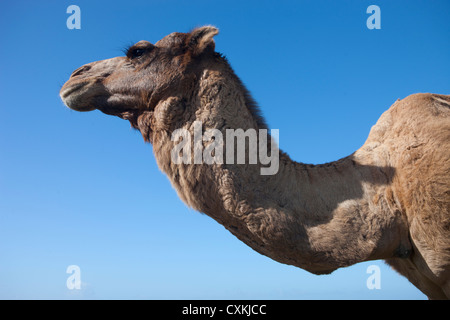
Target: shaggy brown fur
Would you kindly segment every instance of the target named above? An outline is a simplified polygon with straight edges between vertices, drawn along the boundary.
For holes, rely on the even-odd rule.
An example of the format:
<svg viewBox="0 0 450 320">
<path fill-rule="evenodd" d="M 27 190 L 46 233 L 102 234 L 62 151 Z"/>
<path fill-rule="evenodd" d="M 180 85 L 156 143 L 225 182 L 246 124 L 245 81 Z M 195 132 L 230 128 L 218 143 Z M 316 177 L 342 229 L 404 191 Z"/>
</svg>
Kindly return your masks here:
<svg viewBox="0 0 450 320">
<path fill-rule="evenodd" d="M 266 125 L 250 95 L 224 58 L 214 51 L 214 36 L 219 32 L 216 28 L 207 26 L 185 33 L 172 33 L 154 45 L 142 40 L 129 49 L 126 56 L 90 63 L 76 70 L 59 94 L 67 106 L 78 111 L 98 110 L 129 120 L 153 146 L 158 165 L 167 175 L 183 201 L 193 208 L 210 216 L 255 250 L 279 262 L 297 266 L 316 274 L 329 273 L 338 268 L 369 260 L 384 259 L 432 299 L 450 299 L 450 96 L 433 94 L 415 94 L 397 102 L 383 114 L 371 131 L 366 143 L 352 155 L 338 161 L 322 165 L 308 165 L 295 162 L 281 151 L 278 173 L 266 176 L 260 174 L 261 164 L 175 164 L 171 159 L 171 151 L 177 142 L 170 139 L 174 129 L 185 128 L 192 133 L 194 121 L 201 121 L 205 130 L 215 128 L 225 133 L 226 128 L 261 129 Z"/>
</svg>

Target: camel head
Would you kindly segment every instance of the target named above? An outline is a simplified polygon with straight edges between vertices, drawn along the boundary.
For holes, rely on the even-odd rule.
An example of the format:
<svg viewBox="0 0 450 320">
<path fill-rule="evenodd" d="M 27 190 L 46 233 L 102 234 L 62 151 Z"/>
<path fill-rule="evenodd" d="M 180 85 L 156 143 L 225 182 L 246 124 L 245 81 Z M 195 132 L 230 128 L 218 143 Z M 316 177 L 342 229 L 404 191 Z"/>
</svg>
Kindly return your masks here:
<svg viewBox="0 0 450 320">
<path fill-rule="evenodd" d="M 91 111 L 97 109 L 107 114 L 115 115 L 128 120 L 137 127 L 136 122 L 139 116 L 145 113 L 156 117 L 155 106 L 162 100 L 172 97 L 182 97 L 191 87 L 192 80 L 199 65 L 210 57 L 214 57 L 214 41 L 212 37 L 219 33 L 217 28 L 208 26 L 195 29 L 188 33 L 172 33 L 154 44 L 147 41 L 139 41 L 128 49 L 125 57 L 118 57 L 89 63 L 75 70 L 69 79 L 60 90 L 60 96 L 66 106 L 77 111 Z"/>
</svg>

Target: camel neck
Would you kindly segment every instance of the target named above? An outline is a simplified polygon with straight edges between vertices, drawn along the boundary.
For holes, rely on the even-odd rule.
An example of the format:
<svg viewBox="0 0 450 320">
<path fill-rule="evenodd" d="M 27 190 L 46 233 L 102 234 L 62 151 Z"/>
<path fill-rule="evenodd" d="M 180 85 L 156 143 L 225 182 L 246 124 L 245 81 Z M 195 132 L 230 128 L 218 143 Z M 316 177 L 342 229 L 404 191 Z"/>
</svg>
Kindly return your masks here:
<svg viewBox="0 0 450 320">
<path fill-rule="evenodd" d="M 178 139 L 174 139 L 174 131 L 157 130 L 153 133 L 157 138 L 153 141 L 155 156 L 160 167 L 168 176 L 181 199 L 191 207 L 210 216 L 253 249 L 277 261 L 297 266 L 314 273 L 328 273 L 338 268 L 362 261 L 383 258 L 386 251 L 394 251 L 390 243 L 387 247 L 380 244 L 390 237 L 388 222 L 376 216 L 386 201 L 380 194 L 390 178 L 379 168 L 361 162 L 355 155 L 325 165 L 308 165 L 292 161 L 284 152 L 278 151 L 279 160 L 276 172 L 269 175 L 261 175 L 262 162 L 258 160 L 254 163 L 230 163 L 226 161 L 215 163 L 195 162 L 195 151 L 186 158 L 192 162 L 177 162 L 173 160 L 174 149 L 179 148 Z M 211 71 L 204 74 L 195 98 L 188 101 L 188 105 L 179 108 L 180 99 L 171 99 L 156 107 L 168 113 L 160 117 L 167 118 L 184 108 L 196 108 L 196 118 L 183 122 L 184 137 L 191 136 L 193 140 L 186 145 L 195 147 L 196 124 L 200 123 L 201 136 L 210 129 L 226 138 L 226 129 L 259 130 L 264 122 L 256 118 L 247 104 L 247 99 L 240 83 L 226 81 L 220 72 Z M 208 143 L 201 139 L 199 144 L 206 148 Z M 246 160 L 250 149 L 246 147 Z M 389 241 L 395 246 L 398 241 Z M 383 228 L 389 232 L 380 233 Z"/>
<path fill-rule="evenodd" d="M 258 252 L 282 263 L 297 266 L 316 274 L 329 273 L 338 268 L 348 266 L 358 262 L 391 257 L 400 247 L 400 233 L 396 230 L 392 230 L 391 223 L 400 217 L 388 216 L 387 220 L 380 214 L 380 210 L 385 209 L 386 201 L 382 195 L 385 182 L 382 177 L 379 185 L 368 184 L 368 177 L 376 175 L 374 167 L 357 164 L 351 156 L 332 163 L 314 166 L 295 162 L 281 153 L 279 170 L 275 175 L 265 176 L 258 174 L 258 170 L 245 165 L 224 166 L 211 170 L 200 166 L 199 178 L 212 177 L 210 181 L 203 180 L 197 186 L 197 209 L 215 219 L 238 238 Z"/>
</svg>

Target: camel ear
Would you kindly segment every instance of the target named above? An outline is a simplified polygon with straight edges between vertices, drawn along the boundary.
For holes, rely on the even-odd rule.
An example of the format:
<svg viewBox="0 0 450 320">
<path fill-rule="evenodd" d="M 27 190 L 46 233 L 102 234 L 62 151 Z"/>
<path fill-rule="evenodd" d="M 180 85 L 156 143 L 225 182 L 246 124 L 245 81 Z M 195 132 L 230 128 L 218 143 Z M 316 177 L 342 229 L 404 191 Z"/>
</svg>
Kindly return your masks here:
<svg viewBox="0 0 450 320">
<path fill-rule="evenodd" d="M 215 46 L 214 42 L 213 37 L 219 33 L 219 31 L 216 27 L 210 26 L 206 26 L 197 28 L 190 32 L 190 36 L 188 42 L 189 47 L 192 51 L 194 55 L 199 55 L 204 52 L 207 48 L 214 50 Z"/>
</svg>

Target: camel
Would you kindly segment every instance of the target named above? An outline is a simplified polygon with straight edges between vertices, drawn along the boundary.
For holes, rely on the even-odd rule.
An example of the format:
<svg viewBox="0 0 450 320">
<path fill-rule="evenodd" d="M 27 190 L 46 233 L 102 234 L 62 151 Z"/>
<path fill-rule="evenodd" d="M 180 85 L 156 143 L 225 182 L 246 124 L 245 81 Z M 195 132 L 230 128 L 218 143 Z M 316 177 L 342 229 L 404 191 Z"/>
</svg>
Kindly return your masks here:
<svg viewBox="0 0 450 320">
<path fill-rule="evenodd" d="M 339 268 L 366 261 L 382 259 L 404 276 L 430 299 L 450 299 L 450 96 L 427 93 L 414 94 L 397 101 L 383 114 L 372 128 L 366 142 L 351 155 L 330 163 L 315 165 L 293 161 L 286 153 L 276 148 L 279 157 L 278 170 L 272 175 L 262 175 L 260 169 L 266 165 L 259 160 L 254 163 L 175 163 L 170 155 L 181 139 L 172 139 L 173 132 L 179 128 L 193 134 L 195 123 L 201 123 L 201 129 L 225 133 L 225 129 L 260 130 L 268 128 L 259 108 L 224 56 L 216 51 L 214 38 L 219 30 L 212 26 L 203 26 L 186 33 L 171 33 L 155 43 L 140 41 L 129 48 L 125 56 L 89 63 L 75 70 L 61 89 L 60 96 L 66 106 L 77 111 L 97 110 L 129 121 L 132 127 L 140 131 L 145 141 L 151 143 L 158 166 L 168 177 L 177 193 L 186 205 L 214 219 L 255 251 L 281 263 L 295 266 L 317 275 L 328 274 Z M 213 142 L 205 139 L 199 142 L 205 146 Z M 267 146 L 275 142 L 269 138 Z"/>
</svg>

